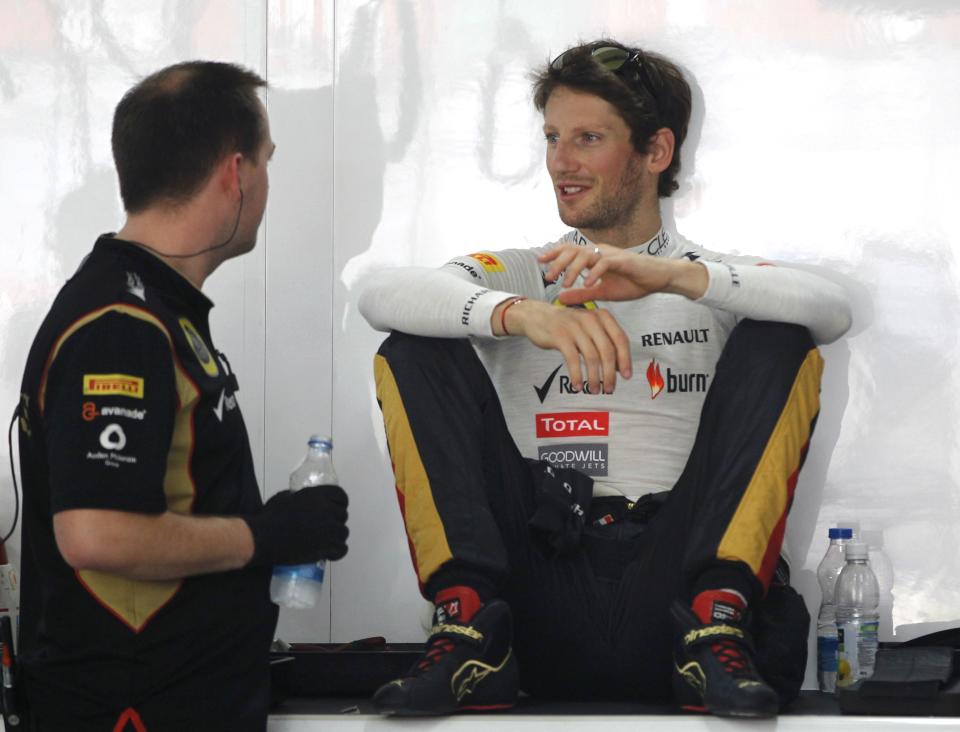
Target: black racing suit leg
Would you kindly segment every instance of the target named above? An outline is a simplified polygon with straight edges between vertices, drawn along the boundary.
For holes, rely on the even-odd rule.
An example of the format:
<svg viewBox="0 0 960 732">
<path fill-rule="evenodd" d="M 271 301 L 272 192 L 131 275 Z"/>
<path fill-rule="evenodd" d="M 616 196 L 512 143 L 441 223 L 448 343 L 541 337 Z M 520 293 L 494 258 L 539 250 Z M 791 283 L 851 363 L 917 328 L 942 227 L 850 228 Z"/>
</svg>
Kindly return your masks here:
<svg viewBox="0 0 960 732">
<path fill-rule="evenodd" d="M 478 581 L 510 604 L 514 617 L 514 648 L 519 662 L 522 688 L 550 695 L 594 696 L 612 693 L 608 680 L 616 646 L 608 627 L 608 612 L 587 559 L 577 548 L 560 552 L 529 526 L 533 516 L 551 513 L 556 495 L 545 497 L 544 485 L 571 483 L 587 508 L 593 480 L 572 470 L 551 468 L 523 458 L 509 433 L 495 389 L 477 355 L 467 340 L 418 337 L 395 332 L 384 342 L 375 358 L 375 379 L 396 480 L 397 495 L 422 593 L 431 600 L 441 577 L 444 583 Z"/>
<path fill-rule="evenodd" d="M 637 558 L 623 574 L 621 628 L 627 644 L 646 659 L 641 679 L 644 688 L 658 689 L 660 679 L 669 679 L 672 637 L 667 608 L 676 597 L 688 603 L 697 590 L 720 586 L 741 590 L 754 607 L 754 617 L 764 616 L 771 642 L 779 635 L 779 653 L 767 655 L 762 647 L 767 638 L 757 638 L 759 670 L 784 698 L 797 693 L 805 665 L 808 618 L 802 599 L 790 588 L 778 587 L 765 598 L 778 559 L 793 494 L 819 409 L 819 393 L 823 362 L 806 328 L 795 325 L 745 320 L 734 329 L 722 353 L 704 403 L 696 439 L 684 471 L 661 508 L 637 542 Z M 764 612 L 769 600 L 784 623 Z"/>
</svg>

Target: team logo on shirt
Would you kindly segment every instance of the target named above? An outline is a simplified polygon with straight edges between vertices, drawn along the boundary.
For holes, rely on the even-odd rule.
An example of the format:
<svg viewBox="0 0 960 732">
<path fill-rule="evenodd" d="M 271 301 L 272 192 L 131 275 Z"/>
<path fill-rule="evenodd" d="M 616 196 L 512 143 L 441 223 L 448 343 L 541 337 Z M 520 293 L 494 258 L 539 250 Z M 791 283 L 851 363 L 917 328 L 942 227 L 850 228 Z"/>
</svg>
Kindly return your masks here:
<svg viewBox="0 0 960 732">
<path fill-rule="evenodd" d="M 223 420 L 224 410 L 231 411 L 237 408 L 237 401 L 234 394 L 226 395 L 226 389 L 221 389 L 219 400 L 217 406 L 212 408 L 212 410 L 218 421 L 222 422 Z"/>
<path fill-rule="evenodd" d="M 21 401 L 18 409 L 19 419 L 19 426 L 22 432 L 29 437 L 32 437 L 32 433 L 29 422 L 29 394 L 21 393 Z"/>
<path fill-rule="evenodd" d="M 466 326 L 470 324 L 470 314 L 478 299 L 490 290 L 484 289 L 480 289 L 471 295 L 465 303 L 462 310 L 461 317 L 461 324 Z"/>
<path fill-rule="evenodd" d="M 219 371 L 216 361 L 211 354 L 203 339 L 193 324 L 186 318 L 180 318 L 179 322 L 189 344 L 199 361 L 205 372 L 208 376 L 215 377 L 219 375 Z"/>
<path fill-rule="evenodd" d="M 659 363 L 653 358 L 648 365 L 646 375 L 651 391 L 651 399 L 656 399 L 664 390 L 668 393 L 706 393 L 708 384 L 709 375 L 704 373 L 689 373 L 675 372 L 667 366 L 665 378 Z"/>
<path fill-rule="evenodd" d="M 127 443 L 127 438 L 121 426 L 116 423 L 112 423 L 105 428 L 101 433 L 100 438 L 100 444 L 104 449 L 122 451 Z"/>
<path fill-rule="evenodd" d="M 127 419 L 142 421 L 146 417 L 147 410 L 143 409 L 130 409 L 122 407 L 108 406 L 99 410 L 95 402 L 83 402 L 82 409 L 82 418 L 86 421 L 92 421 L 99 417 L 121 417 Z"/>
<path fill-rule="evenodd" d="M 447 263 L 447 266 L 453 266 L 461 268 L 465 271 L 474 279 L 481 279 L 481 275 L 477 272 L 476 268 L 469 264 L 458 260 L 453 260 Z"/>
<path fill-rule="evenodd" d="M 649 364 L 647 368 L 646 375 L 651 391 L 651 399 L 656 399 L 663 390 L 665 383 L 661 373 L 659 364 L 654 358 Z"/>
<path fill-rule="evenodd" d="M 505 267 L 500 259 L 491 253 L 485 252 L 476 253 L 470 254 L 469 257 L 477 260 L 487 272 L 501 272 L 505 271 Z"/>
<path fill-rule="evenodd" d="M 145 302 L 146 301 L 145 292 L 145 287 L 141 277 L 136 272 L 126 272 L 126 288 L 128 292 Z"/>
<path fill-rule="evenodd" d="M 607 436 L 609 432 L 609 412 L 595 412 L 573 412 L 545 413 L 536 415 L 536 434 L 537 438 L 588 436 Z"/>
<path fill-rule="evenodd" d="M 116 423 L 111 423 L 100 433 L 99 440 L 102 451 L 93 452 L 88 450 L 86 457 L 88 461 L 100 463 L 106 467 L 117 469 L 124 465 L 129 466 L 138 464 L 138 456 L 122 454 L 127 444 L 127 437 L 122 427 Z"/>
<path fill-rule="evenodd" d="M 592 392 L 587 384 L 580 386 L 576 385 L 568 375 L 561 375 L 558 381 L 558 389 L 559 393 L 567 395 L 581 394 L 588 395 L 605 395 L 602 381 L 598 392 Z M 535 391 L 541 404 L 545 401 L 556 378 L 563 364 L 561 364 L 550 373 L 542 385 L 532 385 Z"/>
<path fill-rule="evenodd" d="M 573 468 L 587 475 L 595 477 L 608 475 L 608 443 L 568 443 L 566 444 L 556 444 L 542 445 L 538 447 L 538 459 L 545 461 L 558 468 Z"/>
<path fill-rule="evenodd" d="M 666 250 L 670 242 L 670 238 L 668 232 L 664 230 L 660 230 L 656 236 L 647 243 L 647 253 L 652 256 L 657 256 Z"/>
<path fill-rule="evenodd" d="M 143 400 L 144 394 L 144 378 L 123 374 L 83 374 L 83 396 L 108 396 L 113 395 L 124 396 Z"/>
<path fill-rule="evenodd" d="M 688 329 L 669 331 L 661 331 L 648 333 L 640 335 L 641 347 L 646 348 L 667 345 L 682 344 L 709 343 L 709 328 L 698 328 L 696 329 Z"/>
</svg>

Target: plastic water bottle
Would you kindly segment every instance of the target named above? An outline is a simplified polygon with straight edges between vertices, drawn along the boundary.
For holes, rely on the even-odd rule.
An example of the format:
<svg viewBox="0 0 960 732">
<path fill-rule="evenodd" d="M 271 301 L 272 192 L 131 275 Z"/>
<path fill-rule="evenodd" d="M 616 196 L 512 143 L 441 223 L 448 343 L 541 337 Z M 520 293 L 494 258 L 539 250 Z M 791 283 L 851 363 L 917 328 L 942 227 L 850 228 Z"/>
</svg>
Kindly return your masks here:
<svg viewBox="0 0 960 732">
<path fill-rule="evenodd" d="M 873 675 L 878 644 L 879 616 L 879 591 L 877 579 L 868 563 L 868 545 L 860 542 L 850 542 L 845 548 L 846 563 L 839 576 L 836 589 L 836 619 L 838 631 L 838 669 L 837 686 L 842 688 Z"/>
<path fill-rule="evenodd" d="M 846 563 L 844 549 L 852 538 L 852 528 L 830 528 L 828 532 L 829 544 L 826 552 L 817 569 L 817 575 L 821 591 L 822 600 L 817 621 L 817 661 L 819 690 L 834 693 L 836 685 L 838 662 L 838 634 L 835 613 L 835 590 L 839 575 Z"/>
<path fill-rule="evenodd" d="M 319 600 L 325 573 L 325 559 L 315 563 L 300 565 L 279 565 L 274 567 L 270 587 L 271 600 L 281 606 L 290 609 L 307 609 L 316 606 Z M 292 492 L 308 486 L 339 484 L 332 460 L 332 438 L 312 435 L 308 441 L 308 450 L 306 456 L 290 475 L 289 487 Z"/>
</svg>

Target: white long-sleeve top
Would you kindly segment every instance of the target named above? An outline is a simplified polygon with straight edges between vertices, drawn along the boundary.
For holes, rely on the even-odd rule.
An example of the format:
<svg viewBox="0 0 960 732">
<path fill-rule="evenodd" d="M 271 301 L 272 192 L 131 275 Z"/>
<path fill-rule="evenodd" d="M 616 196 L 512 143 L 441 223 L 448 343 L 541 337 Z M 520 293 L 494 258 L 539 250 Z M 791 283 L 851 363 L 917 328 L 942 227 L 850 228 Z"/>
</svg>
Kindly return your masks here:
<svg viewBox="0 0 960 732">
<path fill-rule="evenodd" d="M 629 250 L 641 256 L 689 258 L 705 265 L 710 281 L 705 295 L 694 302 L 680 295 L 658 293 L 628 302 L 598 301 L 596 305 L 610 311 L 630 338 L 633 379 L 620 380 L 613 395 L 573 390 L 560 352 L 540 349 L 524 337 L 494 337 L 490 317 L 497 304 L 516 294 L 553 303 L 562 288 L 543 279 L 548 266 L 538 262 L 539 255 L 561 244 L 594 245 L 576 229 L 542 247 L 485 252 L 454 258 L 439 269 L 412 267 L 382 269 L 371 274 L 360 296 L 359 309 L 374 329 L 439 337 L 470 337 L 497 390 L 509 430 L 524 456 L 578 469 L 594 478 L 596 495 L 624 495 L 631 498 L 672 487 L 682 471 L 694 441 L 703 401 L 713 378 L 716 363 L 733 327 L 742 317 L 806 325 L 817 343 L 828 343 L 840 337 L 851 325 L 850 305 L 843 288 L 810 272 L 774 265 L 755 257 L 725 255 L 708 251 L 663 228 L 651 240 Z"/>
</svg>

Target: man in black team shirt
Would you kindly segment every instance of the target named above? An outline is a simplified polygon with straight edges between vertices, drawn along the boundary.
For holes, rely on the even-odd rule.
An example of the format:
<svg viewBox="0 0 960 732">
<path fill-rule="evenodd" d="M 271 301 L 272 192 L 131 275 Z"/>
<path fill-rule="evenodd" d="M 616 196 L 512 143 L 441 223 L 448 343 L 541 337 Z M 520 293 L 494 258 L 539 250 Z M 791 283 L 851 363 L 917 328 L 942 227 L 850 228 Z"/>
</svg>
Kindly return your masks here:
<svg viewBox="0 0 960 732">
<path fill-rule="evenodd" d="M 35 730 L 117 730 L 264 730 L 269 700 L 268 652 L 278 611 L 267 595 L 271 566 L 340 558 L 346 553 L 346 493 L 335 485 L 280 492 L 263 505 L 237 397 L 238 383 L 225 356 L 214 347 L 207 319 L 212 303 L 199 288 L 220 263 L 253 249 L 269 192 L 267 166 L 274 149 L 265 108 L 256 93 L 266 82 L 247 70 L 225 63 L 189 62 L 163 69 L 140 82 L 123 97 L 115 112 L 112 143 L 127 220 L 118 234 L 104 235 L 58 295 L 31 348 L 22 387 L 19 425 L 24 498 L 22 613 L 22 679 Z"/>
</svg>

